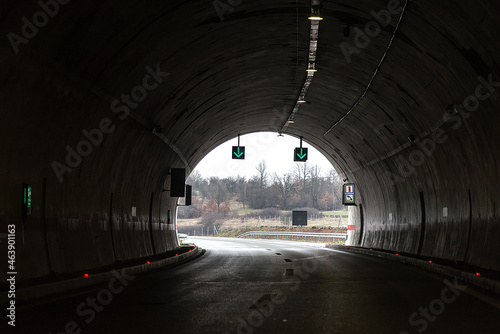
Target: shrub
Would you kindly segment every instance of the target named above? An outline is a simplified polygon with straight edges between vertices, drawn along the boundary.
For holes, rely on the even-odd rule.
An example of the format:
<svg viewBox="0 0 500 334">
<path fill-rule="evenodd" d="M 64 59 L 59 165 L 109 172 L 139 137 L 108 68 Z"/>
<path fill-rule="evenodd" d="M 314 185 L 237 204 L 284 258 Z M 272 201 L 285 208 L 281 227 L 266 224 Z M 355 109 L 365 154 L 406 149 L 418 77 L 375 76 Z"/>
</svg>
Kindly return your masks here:
<svg viewBox="0 0 500 334">
<path fill-rule="evenodd" d="M 180 206 L 178 209 L 177 217 L 180 219 L 188 219 L 197 218 L 201 216 L 201 211 L 199 206 L 191 205 L 193 206 Z"/>
<path fill-rule="evenodd" d="M 200 223 L 201 224 L 205 227 L 210 226 L 217 225 L 221 225 L 216 223 L 219 221 L 222 221 L 223 219 L 223 214 L 216 212 L 212 212 L 210 213 L 204 214 Z"/>
<path fill-rule="evenodd" d="M 258 215 L 262 217 L 273 216 L 281 216 L 282 214 L 281 210 L 277 209 L 279 208 L 268 207 L 270 208 L 265 208 L 261 209 Z"/>
</svg>

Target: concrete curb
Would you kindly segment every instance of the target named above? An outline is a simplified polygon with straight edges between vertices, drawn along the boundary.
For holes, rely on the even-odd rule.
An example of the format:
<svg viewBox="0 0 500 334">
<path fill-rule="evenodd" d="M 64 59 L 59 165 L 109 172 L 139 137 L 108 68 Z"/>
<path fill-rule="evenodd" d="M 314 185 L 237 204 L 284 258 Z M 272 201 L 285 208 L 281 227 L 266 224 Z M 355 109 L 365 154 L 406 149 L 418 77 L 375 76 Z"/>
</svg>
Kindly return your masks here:
<svg viewBox="0 0 500 334">
<path fill-rule="evenodd" d="M 474 273 L 466 272 L 450 267 L 429 262 L 424 260 L 383 252 L 363 248 L 344 246 L 336 246 L 331 248 L 354 253 L 379 257 L 404 263 L 429 271 L 438 273 L 445 276 L 456 277 L 461 280 L 470 284 L 498 294 L 500 294 L 500 281 L 488 278 L 478 276 Z"/>
<path fill-rule="evenodd" d="M 109 272 L 100 273 L 84 278 L 84 277 L 55 282 L 23 288 L 16 290 L 16 303 L 23 301 L 28 301 L 40 298 L 63 293 L 108 282 L 115 277 L 112 270 Z M 177 256 L 171 257 L 145 264 L 115 270 L 122 275 L 134 275 L 162 268 L 163 267 L 184 262 L 189 259 L 193 258 L 202 253 L 202 249 L 196 247 L 191 251 L 186 252 Z M 0 297 L 0 305 L 8 305 L 7 292 Z"/>
</svg>

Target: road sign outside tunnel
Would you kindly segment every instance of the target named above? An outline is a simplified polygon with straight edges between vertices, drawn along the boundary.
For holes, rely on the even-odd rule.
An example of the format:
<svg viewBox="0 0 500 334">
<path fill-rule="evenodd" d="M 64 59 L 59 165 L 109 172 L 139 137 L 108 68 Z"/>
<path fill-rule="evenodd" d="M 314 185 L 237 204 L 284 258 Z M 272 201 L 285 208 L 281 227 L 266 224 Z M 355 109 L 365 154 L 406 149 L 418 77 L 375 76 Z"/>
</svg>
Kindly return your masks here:
<svg viewBox="0 0 500 334">
<path fill-rule="evenodd" d="M 307 226 L 307 211 L 292 211 L 292 226 Z"/>
</svg>

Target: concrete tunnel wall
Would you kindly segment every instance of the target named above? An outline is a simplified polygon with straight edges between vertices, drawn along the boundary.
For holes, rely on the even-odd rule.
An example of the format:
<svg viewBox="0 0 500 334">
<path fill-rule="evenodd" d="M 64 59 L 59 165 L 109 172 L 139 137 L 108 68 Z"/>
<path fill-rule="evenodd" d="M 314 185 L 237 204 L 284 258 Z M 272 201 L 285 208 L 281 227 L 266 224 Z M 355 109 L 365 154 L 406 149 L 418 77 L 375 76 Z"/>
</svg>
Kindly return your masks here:
<svg viewBox="0 0 500 334">
<path fill-rule="evenodd" d="M 105 134 L 102 143 L 69 172 L 62 174 L 60 183 L 47 157 L 56 157 L 56 161 L 66 165 L 66 144 L 76 150 L 80 142 L 87 139 L 80 133 L 84 129 L 95 129 L 103 118 L 91 111 L 110 107 L 105 100 L 92 99 L 92 95 L 78 89 L 62 91 L 53 87 L 66 85 L 56 77 L 50 77 L 42 70 L 38 78 L 35 71 L 31 72 L 21 87 L 7 86 L 7 95 L 22 96 L 24 91 L 37 92 L 36 99 L 24 99 L 15 107 L 18 113 L 9 123 L 10 127 L 4 130 L 4 144 L 11 148 L 17 147 L 18 151 L 11 154 L 10 164 L 15 167 L 6 171 L 2 185 L 2 201 L 5 205 L 1 220 L 2 228 L 12 223 L 17 225 L 17 262 L 21 268 L 18 276 L 23 279 L 45 276 L 51 273 L 68 273 L 109 265 L 117 261 L 122 261 L 154 254 L 150 230 L 152 227 L 156 254 L 178 246 L 174 220 L 167 226 L 167 210 L 175 214 L 177 198 L 170 198 L 168 192 L 161 193 L 163 188 L 169 189 L 168 166 L 176 166 L 175 154 L 167 147 L 158 144 L 159 139 L 131 122 L 118 125 L 119 118 L 112 119 L 116 130 L 111 134 Z M 30 183 L 33 188 L 33 203 L 32 214 L 23 221 L 19 214 L 20 206 L 20 182 Z M 85 105 L 86 114 L 79 118 L 62 111 L 70 110 L 81 104 Z M 19 140 L 19 130 L 24 128 L 34 135 Z M 21 72 L 20 68 L 10 67 L 11 76 Z M 137 208 L 136 218 L 132 216 L 132 206 Z M 42 86 L 38 84 L 30 85 L 41 81 L 46 83 Z"/>
<path fill-rule="evenodd" d="M 266 1 L 240 4 L 221 21 L 210 2 L 153 1 L 149 3 L 117 2 L 106 5 L 93 3 L 60 5 L 59 11 L 34 37 L 19 45 L 17 54 L 7 38 L 2 39 L 0 65 L 0 99 L 2 114 L 0 217 L 1 233 L 6 233 L 8 224 L 16 224 L 18 280 L 43 277 L 56 273 L 78 272 L 170 250 L 178 246 L 175 230 L 176 199 L 161 191 L 170 187 L 168 173 L 171 167 L 186 167 L 189 172 L 213 148 L 239 134 L 261 131 L 279 131 L 295 102 L 306 74 L 309 33 L 310 2 Z M 348 63 L 338 45 L 347 41 L 342 32 L 346 22 L 361 29 L 374 20 L 369 11 L 387 8 L 386 1 L 355 1 L 323 2 L 316 75 L 306 98 L 312 103 L 303 106 L 285 133 L 306 138 L 329 159 L 341 175 L 358 186 L 358 207 L 352 208 L 354 229 L 349 232 L 349 244 L 424 255 L 500 270 L 500 221 L 499 110 L 497 86 L 491 87 L 490 95 L 470 114 L 444 116 L 447 105 L 462 103 L 480 84 L 478 77 L 499 81 L 500 44 L 498 40 L 500 7 L 496 4 L 480 0 L 463 2 L 410 1 L 392 46 L 365 97 L 345 119 L 330 132 L 324 134 L 362 95 L 391 39 L 397 23 L 396 17 Z M 68 145 L 74 149 L 85 137 L 81 130 L 97 129 L 105 119 L 103 129 L 113 128 L 91 152 L 59 179 L 52 166 L 54 161 L 65 163 Z M 30 18 L 40 7 L 31 1 L 2 4 L 0 35 L 21 34 L 22 16 Z M 137 87 L 153 86 L 157 66 L 163 74 L 143 100 L 125 114 L 125 103 L 113 104 L 123 94 L 129 94 Z M 23 182 L 33 185 L 33 214 L 22 222 L 20 203 Z M 167 226 L 167 209 L 172 211 L 172 224 Z M 137 217 L 131 217 L 132 207 L 137 207 Z"/>
<path fill-rule="evenodd" d="M 111 104 L 104 98 L 62 79 L 59 73 L 48 70 L 26 61 L 2 69 L 5 77 L 19 77 L 20 85 L 3 84 L 2 91 L 6 96 L 18 96 L 7 111 L 8 126 L 3 129 L 2 149 L 9 162 L 2 165 L 2 214 L 0 218 L 3 234 L 9 224 L 16 224 L 16 261 L 19 267 L 18 278 L 22 280 L 56 274 L 80 272 L 110 265 L 116 262 L 148 256 L 176 248 L 178 243 L 175 227 L 176 198 L 172 198 L 161 189 L 170 189 L 169 168 L 178 165 L 176 154 L 166 145 L 159 145 L 161 139 L 133 121 L 125 122 L 119 118 L 123 115 L 103 114 L 101 110 L 109 110 Z M 20 212 L 20 186 L 28 182 L 33 188 L 33 201 L 32 214 L 23 221 Z M 103 121 L 108 133 L 94 134 L 91 141 L 81 132 L 85 129 L 93 134 Z M 89 152 L 87 156 L 81 156 L 81 163 L 73 154 L 69 161 L 67 146 L 76 151 Z M 72 167 L 59 174 L 54 173 L 53 161 Z M 93 141 L 102 144 L 89 147 L 80 143 Z M 168 209 L 172 215 L 171 223 L 167 224 Z M 136 207 L 136 216 L 132 217 L 132 207 Z M 74 110 L 82 107 L 81 115 Z M 154 250 L 150 229 L 153 230 Z"/>
</svg>

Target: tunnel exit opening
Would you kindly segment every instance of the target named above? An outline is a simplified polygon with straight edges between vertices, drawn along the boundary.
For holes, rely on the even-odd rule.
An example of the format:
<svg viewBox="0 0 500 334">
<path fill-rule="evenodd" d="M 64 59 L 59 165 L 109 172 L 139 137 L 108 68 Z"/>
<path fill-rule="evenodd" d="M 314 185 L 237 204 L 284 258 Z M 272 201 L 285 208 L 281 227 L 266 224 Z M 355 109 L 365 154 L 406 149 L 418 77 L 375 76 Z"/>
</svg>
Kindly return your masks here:
<svg viewBox="0 0 500 334">
<path fill-rule="evenodd" d="M 184 198 L 179 199 L 178 216 L 179 232 L 194 235 L 220 235 L 227 231 L 233 231 L 231 236 L 251 230 L 269 229 L 274 230 L 292 230 L 292 210 L 306 210 L 308 215 L 307 226 L 302 226 L 302 231 L 331 231 L 340 232 L 347 229 L 348 212 L 342 203 L 342 181 L 328 159 L 305 139 L 268 132 L 257 132 L 236 137 L 220 145 L 205 156 L 192 171 L 186 182 L 193 187 L 192 206 L 183 206 Z M 240 158 L 243 151 L 244 159 Z"/>
</svg>

